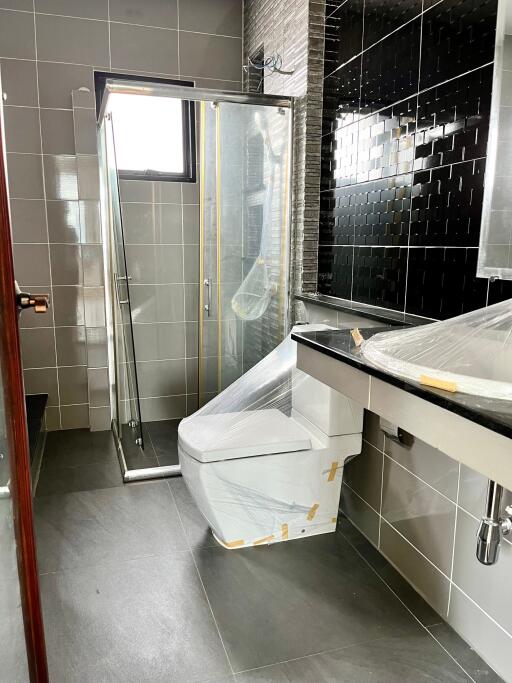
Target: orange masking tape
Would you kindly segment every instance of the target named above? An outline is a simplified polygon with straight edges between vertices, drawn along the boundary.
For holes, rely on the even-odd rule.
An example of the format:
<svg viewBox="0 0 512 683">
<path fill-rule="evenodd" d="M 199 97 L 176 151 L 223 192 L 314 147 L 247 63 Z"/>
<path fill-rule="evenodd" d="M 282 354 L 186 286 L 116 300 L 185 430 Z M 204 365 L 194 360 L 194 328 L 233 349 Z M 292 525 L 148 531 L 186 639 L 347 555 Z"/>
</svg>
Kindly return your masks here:
<svg viewBox="0 0 512 683">
<path fill-rule="evenodd" d="M 319 503 L 315 503 L 311 508 L 308 513 L 307 515 L 307 519 L 310 521 L 313 520 L 319 507 Z"/>
</svg>

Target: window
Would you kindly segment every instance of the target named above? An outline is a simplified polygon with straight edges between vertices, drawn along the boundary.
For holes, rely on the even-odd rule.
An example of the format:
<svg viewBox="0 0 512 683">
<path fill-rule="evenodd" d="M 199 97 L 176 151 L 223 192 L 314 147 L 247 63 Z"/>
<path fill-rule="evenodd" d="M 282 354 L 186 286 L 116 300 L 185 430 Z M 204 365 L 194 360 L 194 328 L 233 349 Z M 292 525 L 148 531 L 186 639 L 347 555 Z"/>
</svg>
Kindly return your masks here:
<svg viewBox="0 0 512 683">
<path fill-rule="evenodd" d="M 195 182 L 195 165 L 194 106 L 192 102 L 176 98 L 126 93 L 110 93 L 107 104 L 107 110 L 112 116 L 116 153 L 117 166 L 120 177 L 126 179 L 142 179 L 187 182 Z M 100 102 L 107 79 L 131 80 L 184 85 L 193 85 L 189 82 L 185 82 L 107 74 L 96 74 L 97 98 Z"/>
</svg>

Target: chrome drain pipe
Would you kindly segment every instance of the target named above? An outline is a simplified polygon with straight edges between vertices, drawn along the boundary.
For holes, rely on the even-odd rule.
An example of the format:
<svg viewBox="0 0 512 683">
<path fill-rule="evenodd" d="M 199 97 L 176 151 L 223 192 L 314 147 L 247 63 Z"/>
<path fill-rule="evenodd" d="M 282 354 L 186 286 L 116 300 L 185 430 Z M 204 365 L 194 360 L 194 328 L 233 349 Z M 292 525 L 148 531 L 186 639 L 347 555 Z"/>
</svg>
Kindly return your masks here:
<svg viewBox="0 0 512 683">
<path fill-rule="evenodd" d="M 492 480 L 489 480 L 487 492 L 487 498 L 485 514 L 480 523 L 477 536 L 477 545 L 476 554 L 478 561 L 485 565 L 494 565 L 498 560 L 501 540 L 501 536 L 509 534 L 512 529 L 512 506 L 505 507 L 505 516 L 501 516 L 500 512 L 502 503 L 503 493 L 503 487 Z"/>
</svg>

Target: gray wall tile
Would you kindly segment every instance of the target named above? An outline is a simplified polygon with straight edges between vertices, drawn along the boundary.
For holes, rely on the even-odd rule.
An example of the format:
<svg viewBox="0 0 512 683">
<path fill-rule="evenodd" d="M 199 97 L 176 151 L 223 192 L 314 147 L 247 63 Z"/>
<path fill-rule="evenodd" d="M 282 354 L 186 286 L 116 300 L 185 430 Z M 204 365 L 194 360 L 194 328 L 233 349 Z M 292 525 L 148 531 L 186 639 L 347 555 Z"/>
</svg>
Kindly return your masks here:
<svg viewBox="0 0 512 683">
<path fill-rule="evenodd" d="M 73 116 L 72 111 L 48 109 L 41 109 L 41 131 L 43 147 L 43 153 L 55 155 L 66 154 L 75 154 L 75 144 L 73 124 Z"/>
<path fill-rule="evenodd" d="M 80 245 L 72 244 L 51 244 L 50 249 L 53 285 L 78 285 L 83 283 L 83 276 L 81 250 Z"/>
<path fill-rule="evenodd" d="M 56 407 L 47 407 L 45 411 L 45 424 L 47 431 L 56 431 L 61 429 L 60 414 L 60 408 Z"/>
<path fill-rule="evenodd" d="M 103 285 L 103 280 L 104 276 L 103 271 L 103 253 L 101 245 L 82 245 L 82 252 L 84 286 L 99 286 Z"/>
<path fill-rule="evenodd" d="M 34 154 L 15 154 L 11 153 L 7 155 L 7 163 L 9 182 L 9 190 L 11 198 L 41 199 L 44 198 L 42 167 L 42 156 Z"/>
<path fill-rule="evenodd" d="M 200 215 L 198 205 L 183 205 L 183 243 L 189 245 L 199 245 Z"/>
<path fill-rule="evenodd" d="M 453 576 L 454 583 L 479 605 L 510 634 L 512 634 L 512 591 L 503 589 L 508 583 L 512 568 L 512 544 L 505 541 L 501 544 L 499 562 L 492 566 L 485 566 L 478 562 L 475 554 L 476 538 L 479 522 L 463 511 L 459 510 L 457 521 L 456 539 Z"/>
<path fill-rule="evenodd" d="M 31 243 L 45 243 L 47 239 L 45 204 L 44 200 L 33 200 L 11 199 L 10 203 L 11 219 L 11 224 L 13 236 L 13 241 L 16 243 L 24 242 Z"/>
<path fill-rule="evenodd" d="M 363 441 L 361 454 L 357 456 L 344 465 L 343 480 L 347 484 L 372 507 L 378 512 L 380 509 L 382 475 L 383 454 L 368 443 Z"/>
<path fill-rule="evenodd" d="M 110 407 L 102 407 L 98 408 L 90 408 L 89 413 L 90 427 L 91 431 L 105 431 L 110 429 L 111 423 L 111 411 Z"/>
<path fill-rule="evenodd" d="M 385 439 L 385 451 L 391 458 L 405 467 L 414 474 L 454 501 L 456 501 L 458 482 L 458 476 L 459 464 L 438 450 L 411 435 L 406 433 L 403 444 L 395 442 L 388 438 Z"/>
<path fill-rule="evenodd" d="M 101 225 L 100 218 L 100 209 L 99 202 L 92 200 L 80 200 L 79 203 L 80 225 L 81 231 L 81 241 L 83 244 L 102 243 Z"/>
<path fill-rule="evenodd" d="M 22 329 L 20 332 L 20 337 L 23 367 L 28 368 L 56 367 L 55 341 L 54 330 L 50 328 L 44 328 Z"/>
<path fill-rule="evenodd" d="M 24 370 L 24 382 L 26 394 L 37 394 L 44 393 L 48 394 L 48 406 L 59 406 L 59 395 L 57 377 L 57 368 L 46 368 L 44 369 L 30 369 Z"/>
<path fill-rule="evenodd" d="M 56 326 L 77 326 L 85 324 L 84 304 L 83 295 L 83 288 L 79 286 L 62 286 L 53 288 L 53 302 L 55 321 Z"/>
<path fill-rule="evenodd" d="M 60 407 L 62 429 L 76 429 L 89 427 L 89 409 L 87 404 L 82 405 L 64 405 Z"/>
<path fill-rule="evenodd" d="M 41 140 L 39 120 L 39 110 L 35 108 L 16 107 L 4 106 L 5 133 L 6 137 L 6 148 L 7 152 L 13 152 L 39 154 L 41 153 Z"/>
<path fill-rule="evenodd" d="M 6 98 L 4 101 L 6 105 L 29 106 L 37 106 L 38 102 L 37 97 L 37 75 L 36 62 L 32 61 L 24 61 L 16 59 L 0 59 L 0 67 L 1 71 L 3 92 Z"/>
<path fill-rule="evenodd" d="M 240 80 L 242 54 L 242 39 L 207 35 L 199 33 L 180 33 L 180 73 L 189 77 L 197 76 L 211 78 L 229 80 Z"/>
<path fill-rule="evenodd" d="M 380 420 L 379 416 L 367 410 L 364 411 L 363 432 L 363 438 L 379 450 L 384 450 L 384 434 L 380 428 Z"/>
<path fill-rule="evenodd" d="M 134 337 L 137 360 L 141 361 L 152 360 L 156 360 L 177 359 L 185 357 L 185 323 L 155 323 L 151 324 L 134 324 Z"/>
<path fill-rule="evenodd" d="M 163 396 L 172 396 L 186 393 L 185 378 L 185 360 L 166 360 L 164 361 L 159 361 L 137 362 L 137 368 L 140 396 L 144 398 L 149 398 Z"/>
<path fill-rule="evenodd" d="M 47 318 L 23 313 L 21 327 L 36 331 L 57 324 L 54 334 L 59 368 L 67 364 L 106 368 L 107 358 L 99 202 L 99 185 L 93 94 L 79 92 L 80 87 L 93 91 L 93 68 L 109 68 L 109 47 L 112 51 L 113 68 L 146 74 L 179 74 L 176 0 L 151 0 L 141 3 L 130 0 L 110 0 L 93 0 L 85 4 L 76 0 L 36 0 L 34 17 L 32 0 L 16 0 L 14 9 L 28 9 L 26 13 L 0 11 L 0 56 L 7 104 L 28 107 L 16 111 L 16 123 L 7 109 L 7 135 L 14 238 L 20 245 L 17 268 L 37 284 L 28 283 L 34 291 L 44 290 L 50 292 L 52 308 Z M 141 357 L 148 360 L 185 358 L 185 301 L 189 320 L 198 317 L 197 248 L 186 249 L 187 278 L 194 282 L 183 288 L 183 259 L 182 202 L 196 206 L 199 199 L 198 184 L 122 181 L 122 198 L 148 205 L 125 208 L 125 234 L 136 244 L 178 245 L 155 249 L 149 270 L 149 253 L 143 248 L 136 256 L 144 270 L 143 280 L 151 286 L 132 287 L 137 319 L 157 324 L 144 330 Z M 228 0 L 215 0 L 216 7 L 206 3 L 193 26 L 188 6 L 184 9 L 184 23 L 199 33 L 207 24 L 207 32 L 241 36 L 241 4 Z M 202 86 L 226 89 L 238 88 L 241 76 L 241 40 L 204 42 L 196 32 L 195 37 L 202 44 L 204 65 L 211 58 L 234 61 L 235 81 L 215 63 L 217 78 L 205 72 Z M 147 398 L 145 411 L 156 420 L 187 414 L 186 400 L 179 398 L 156 403 Z M 70 407 L 62 417 L 63 428 L 88 424 L 88 398 L 81 405 Z M 198 208 L 185 207 L 185 241 L 189 246 L 198 244 Z M 29 347 L 37 365 L 48 362 L 42 346 Z M 178 382 L 172 391 L 185 391 L 185 362 Z M 189 364 L 188 380 L 196 387 L 195 360 Z M 60 427 L 60 411 L 55 407 L 51 428 Z M 41 249 L 51 244 L 51 269 Z M 107 423 L 106 411 L 99 412 L 95 423 Z M 190 352 L 197 354 L 197 348 L 188 339 Z M 36 36 L 39 62 L 34 61 Z M 113 39 L 110 47 L 108 18 Z M 189 399 L 191 409 L 198 397 Z"/>
<path fill-rule="evenodd" d="M 110 401 L 109 392 L 109 385 L 108 368 L 98 368 L 94 369 L 88 368 L 89 403 L 91 408 L 108 406 Z"/>
<path fill-rule="evenodd" d="M 485 476 L 461 464 L 460 473 L 459 496 L 458 504 L 470 513 L 477 517 L 483 516 L 485 508 L 486 496 L 488 480 Z"/>
<path fill-rule="evenodd" d="M 142 419 L 148 421 L 154 421 L 181 418 L 186 416 L 186 396 L 169 396 L 171 397 L 145 398 L 141 398 L 141 407 Z"/>
<path fill-rule="evenodd" d="M 46 62 L 39 62 L 37 66 L 39 81 L 40 105 L 42 107 L 72 109 L 72 99 L 71 94 L 72 90 L 82 87 L 88 87 L 93 93 L 94 89 L 93 72 L 92 67 Z"/>
<path fill-rule="evenodd" d="M 35 60 L 35 42 L 33 14 L 29 13 L 4 10 L 0 10 L 0 57 Z"/>
<path fill-rule="evenodd" d="M 105 312 L 105 300 L 103 287 L 84 287 L 84 298 L 85 322 L 87 327 L 103 327 L 106 325 Z"/>
<path fill-rule="evenodd" d="M 94 109 L 76 108 L 73 113 L 74 123 L 74 132 L 75 150 L 77 154 L 89 154 L 98 155 L 96 116 Z"/>
<path fill-rule="evenodd" d="M 38 58 L 43 61 L 61 62 L 94 66 L 107 68 L 109 64 L 108 41 L 108 26 L 107 22 L 38 14 L 36 19 Z"/>
<path fill-rule="evenodd" d="M 35 11 L 40 13 L 53 14 L 94 19 L 108 19 L 108 0 L 87 0 L 87 3 L 82 0 L 35 0 Z"/>
<path fill-rule="evenodd" d="M 60 155 L 54 156 L 44 155 L 44 173 L 46 194 L 47 200 L 74 200 L 78 199 L 78 178 L 76 157 L 72 156 Z"/>
<path fill-rule="evenodd" d="M 78 190 L 79 199 L 84 200 L 99 200 L 99 168 L 97 156 L 81 155 L 77 155 L 77 162 Z"/>
<path fill-rule="evenodd" d="M 5 9 L 9 9 L 29 11 L 33 11 L 33 0 L 1 0 L 1 7 Z"/>
<path fill-rule="evenodd" d="M 108 364 L 107 339 L 107 331 L 105 327 L 88 327 L 86 332 L 87 338 L 87 363 L 89 368 L 100 367 L 106 367 Z"/>
<path fill-rule="evenodd" d="M 365 535 L 373 544 L 377 546 L 379 541 L 379 529 L 380 519 L 379 515 L 348 487 L 345 484 L 342 488 L 340 506 L 343 511 L 350 519 Z"/>
<path fill-rule="evenodd" d="M 446 616 L 448 604 L 449 582 L 447 578 L 430 563 L 411 545 L 405 540 L 389 525 L 384 520 L 381 525 L 380 538 L 380 550 L 400 572 L 441 616 Z"/>
<path fill-rule="evenodd" d="M 384 463 L 382 502 L 382 515 L 391 524 L 448 576 L 450 575 L 455 523 L 455 505 L 401 467 L 386 457 Z"/>
<path fill-rule="evenodd" d="M 503 677 L 504 681 L 510 680 L 510 655 L 512 644 L 512 638 L 494 622 L 476 605 L 455 586 L 453 586 L 450 604 L 450 611 L 448 617 L 448 621 L 459 634 L 475 647 L 476 651 L 488 662 L 492 663 L 494 669 Z"/>
<path fill-rule="evenodd" d="M 110 0 L 110 21 L 117 22 L 167 28 L 177 28 L 178 23 L 177 0 L 146 0 L 142 3 L 137 0 Z"/>
<path fill-rule="evenodd" d="M 79 206 L 78 201 L 50 200 L 47 203 L 48 229 L 50 243 L 80 243 L 80 223 Z"/>
<path fill-rule="evenodd" d="M 85 365 L 87 361 L 86 334 L 84 325 L 74 327 L 59 327 L 55 328 L 55 332 L 57 353 L 57 362 L 59 366 Z"/>
<path fill-rule="evenodd" d="M 165 74 L 174 74 L 178 72 L 178 31 L 111 23 L 111 46 L 112 68 L 119 68 L 140 70 Z"/>
<path fill-rule="evenodd" d="M 123 226 L 126 244 L 182 244 L 182 212 L 180 204 L 164 204 L 134 203 L 123 203 L 122 208 Z"/>
<path fill-rule="evenodd" d="M 84 366 L 75 366 L 71 367 L 58 367 L 58 375 L 60 399 L 62 405 L 83 404 L 88 402 L 87 368 Z"/>
<path fill-rule="evenodd" d="M 49 285 L 51 281 L 50 272 L 50 264 L 47 244 L 15 244 L 13 247 L 13 254 L 15 265 L 15 272 L 16 278 L 19 284 L 24 286 L 39 285 Z"/>
<path fill-rule="evenodd" d="M 195 0 L 191 2 L 187 0 L 179 0 L 180 18 L 180 30 L 242 37 L 242 11 L 243 3 L 238 0 Z"/>
</svg>

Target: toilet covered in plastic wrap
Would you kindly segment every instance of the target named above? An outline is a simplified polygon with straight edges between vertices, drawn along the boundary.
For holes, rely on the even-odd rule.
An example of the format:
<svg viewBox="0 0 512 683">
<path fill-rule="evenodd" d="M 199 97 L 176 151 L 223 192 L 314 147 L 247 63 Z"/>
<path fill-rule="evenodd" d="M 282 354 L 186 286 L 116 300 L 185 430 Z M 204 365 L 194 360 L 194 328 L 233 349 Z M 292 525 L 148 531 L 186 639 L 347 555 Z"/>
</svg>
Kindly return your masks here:
<svg viewBox="0 0 512 683">
<path fill-rule="evenodd" d="M 334 531 L 336 527 L 342 478 L 342 468 L 347 457 L 360 453 L 362 436 L 363 407 L 296 368 L 296 343 L 288 336 L 273 352 L 192 416 L 183 420 L 179 427 L 178 449 L 182 473 L 191 494 L 218 541 L 227 548 L 272 543 Z"/>
</svg>

